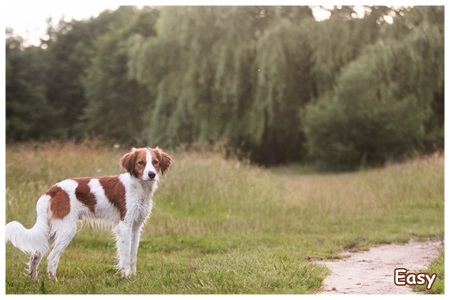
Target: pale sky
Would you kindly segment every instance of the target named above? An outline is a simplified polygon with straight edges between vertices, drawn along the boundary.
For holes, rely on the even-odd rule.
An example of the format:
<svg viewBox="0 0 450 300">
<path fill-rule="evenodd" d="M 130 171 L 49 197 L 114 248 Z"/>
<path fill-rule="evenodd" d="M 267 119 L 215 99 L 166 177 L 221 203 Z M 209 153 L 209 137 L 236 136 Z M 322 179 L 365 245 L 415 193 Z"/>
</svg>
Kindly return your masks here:
<svg viewBox="0 0 450 300">
<path fill-rule="evenodd" d="M 102 3 L 96 2 L 93 1 L 93 5 L 86 6 L 62 5 L 48 5 L 44 4 L 38 5 L 34 4 L 30 5 L 7 5 L 5 8 L 5 27 L 9 27 L 13 28 L 15 33 L 27 39 L 30 44 L 39 44 L 39 37 L 44 36 L 47 28 L 46 21 L 47 18 L 52 17 L 52 24 L 56 25 L 63 16 L 66 22 L 75 19 L 79 20 L 97 16 L 97 15 L 106 9 L 116 10 L 119 5 Z M 40 1 L 35 3 L 41 3 Z"/>
</svg>

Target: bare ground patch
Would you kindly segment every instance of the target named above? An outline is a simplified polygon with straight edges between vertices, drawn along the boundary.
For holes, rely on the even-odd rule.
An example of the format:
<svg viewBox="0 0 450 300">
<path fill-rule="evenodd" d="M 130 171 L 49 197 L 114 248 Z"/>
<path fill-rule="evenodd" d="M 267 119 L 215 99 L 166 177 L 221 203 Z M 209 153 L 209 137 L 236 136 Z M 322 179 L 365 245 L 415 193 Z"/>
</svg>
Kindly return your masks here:
<svg viewBox="0 0 450 300">
<path fill-rule="evenodd" d="M 356 253 L 344 252 L 340 254 L 347 257 L 341 260 L 325 261 L 318 262 L 328 267 L 331 271 L 331 275 L 325 278 L 321 294 L 414 294 L 413 290 L 408 286 L 396 286 L 394 283 L 394 268 L 405 268 L 410 272 L 416 272 L 420 269 L 424 269 L 433 259 L 437 257 L 443 246 L 443 241 L 439 240 L 431 240 L 426 242 L 411 241 L 403 245 L 393 244 L 378 246 L 367 251 Z"/>
</svg>

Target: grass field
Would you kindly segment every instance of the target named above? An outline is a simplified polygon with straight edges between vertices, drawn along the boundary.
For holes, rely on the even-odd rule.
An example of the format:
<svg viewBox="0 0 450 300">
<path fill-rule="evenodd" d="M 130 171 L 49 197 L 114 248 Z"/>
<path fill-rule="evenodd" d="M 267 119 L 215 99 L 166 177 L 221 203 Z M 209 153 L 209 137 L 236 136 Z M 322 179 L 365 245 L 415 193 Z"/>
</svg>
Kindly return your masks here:
<svg viewBox="0 0 450 300">
<path fill-rule="evenodd" d="M 313 261 L 336 257 L 341 250 L 359 250 L 377 244 L 444 236 L 444 158 L 438 154 L 383 168 L 343 174 L 315 174 L 294 166 L 264 169 L 233 160 L 226 160 L 218 153 L 201 153 L 171 152 L 175 160 L 173 167 L 163 178 L 155 197 L 155 205 L 152 215 L 143 232 L 139 250 L 137 275 L 126 279 L 121 279 L 115 268 L 115 249 L 112 234 L 83 226 L 62 256 L 58 269 L 58 282 L 50 281 L 46 275 L 46 259 L 41 262 L 38 282 L 32 282 L 23 272 L 29 258 L 8 243 L 6 247 L 6 294 L 13 294 L 225 294 L 283 294 L 314 293 L 318 291 L 328 270 Z M 78 145 L 71 143 L 6 145 L 6 221 L 17 220 L 29 228 L 35 223 L 35 202 L 48 187 L 61 180 L 70 177 L 112 175 L 121 172 L 118 165 L 119 158 L 128 150 L 85 143 Z"/>
<path fill-rule="evenodd" d="M 427 290 L 425 286 L 415 286 L 414 289 L 419 292 L 421 292 L 427 294 L 444 294 L 445 291 L 444 286 L 445 279 L 444 274 L 445 276 L 444 267 L 445 263 L 444 262 L 444 251 L 442 251 L 437 258 L 432 261 L 430 265 L 426 269 L 422 270 L 420 270 L 420 272 L 424 272 L 430 274 L 436 273 L 437 275 L 436 281 L 434 283 L 431 289 Z"/>
</svg>

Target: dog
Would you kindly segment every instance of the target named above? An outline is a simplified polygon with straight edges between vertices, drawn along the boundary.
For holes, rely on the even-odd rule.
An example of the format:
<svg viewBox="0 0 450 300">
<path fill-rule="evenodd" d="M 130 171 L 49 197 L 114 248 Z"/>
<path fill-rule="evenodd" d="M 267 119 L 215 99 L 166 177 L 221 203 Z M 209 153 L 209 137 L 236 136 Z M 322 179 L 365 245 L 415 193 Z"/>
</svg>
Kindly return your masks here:
<svg viewBox="0 0 450 300">
<path fill-rule="evenodd" d="M 48 256 L 48 265 L 47 270 L 49 278 L 56 280 L 56 271 L 61 254 L 69 244 L 77 231 L 77 221 L 84 219 L 99 219 L 108 221 L 113 223 L 118 255 L 118 265 L 122 278 L 136 273 L 137 254 L 141 231 L 152 210 L 152 199 L 160 178 L 169 168 L 173 162 L 173 158 L 158 147 L 154 148 L 147 147 L 138 149 L 133 147 L 130 152 L 126 153 L 120 160 L 120 166 L 128 172 L 119 175 L 95 178 L 74 178 L 61 181 L 50 188 L 40 197 L 36 204 L 37 218 L 35 225 L 31 229 L 27 229 L 20 223 L 14 220 L 6 225 L 6 240 L 27 254 L 31 255 L 29 263 L 29 274 L 32 280 L 36 281 L 38 277 L 38 267 L 41 260 L 52 245 L 52 250 Z"/>
</svg>

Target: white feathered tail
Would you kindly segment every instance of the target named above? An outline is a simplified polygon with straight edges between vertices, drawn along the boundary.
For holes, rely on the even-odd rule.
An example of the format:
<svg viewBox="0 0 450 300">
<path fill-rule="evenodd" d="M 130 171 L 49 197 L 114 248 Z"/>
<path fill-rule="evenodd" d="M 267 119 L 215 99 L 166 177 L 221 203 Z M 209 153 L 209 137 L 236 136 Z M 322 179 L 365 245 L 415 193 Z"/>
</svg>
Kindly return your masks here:
<svg viewBox="0 0 450 300">
<path fill-rule="evenodd" d="M 49 223 L 49 213 L 48 211 L 50 196 L 44 194 L 37 202 L 36 206 L 37 214 L 37 219 L 35 224 L 31 229 L 27 229 L 20 223 L 16 221 L 13 221 L 7 224 L 5 232 L 6 240 L 11 242 L 16 247 L 28 254 L 33 254 L 37 252 L 43 255 L 45 254 L 49 247 L 49 234 L 50 230 Z"/>
</svg>

